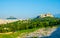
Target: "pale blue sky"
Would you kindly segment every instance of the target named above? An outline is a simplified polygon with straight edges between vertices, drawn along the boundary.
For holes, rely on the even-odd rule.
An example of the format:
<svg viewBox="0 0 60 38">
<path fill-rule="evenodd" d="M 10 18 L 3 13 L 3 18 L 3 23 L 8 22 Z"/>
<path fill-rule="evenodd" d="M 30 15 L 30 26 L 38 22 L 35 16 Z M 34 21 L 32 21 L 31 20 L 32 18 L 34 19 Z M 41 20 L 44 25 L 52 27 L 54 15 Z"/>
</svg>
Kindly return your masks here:
<svg viewBox="0 0 60 38">
<path fill-rule="evenodd" d="M 51 12 L 53 14 L 60 14 L 60 0 L 0 0 L 0 18 L 6 18 L 10 16 L 12 16 L 23 19 L 24 18 L 30 18 L 35 17 L 40 14 Z"/>
</svg>

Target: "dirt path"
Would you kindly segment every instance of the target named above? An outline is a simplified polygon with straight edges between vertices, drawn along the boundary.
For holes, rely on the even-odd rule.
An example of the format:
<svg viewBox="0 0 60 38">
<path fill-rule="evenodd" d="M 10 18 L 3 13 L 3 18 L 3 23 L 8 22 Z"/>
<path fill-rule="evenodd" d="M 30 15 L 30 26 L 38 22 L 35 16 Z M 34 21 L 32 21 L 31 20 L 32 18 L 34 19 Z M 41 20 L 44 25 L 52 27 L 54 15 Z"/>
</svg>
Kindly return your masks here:
<svg viewBox="0 0 60 38">
<path fill-rule="evenodd" d="M 1 34 L 12 34 L 14 32 L 8 32 L 6 33 L 0 33 Z"/>
</svg>

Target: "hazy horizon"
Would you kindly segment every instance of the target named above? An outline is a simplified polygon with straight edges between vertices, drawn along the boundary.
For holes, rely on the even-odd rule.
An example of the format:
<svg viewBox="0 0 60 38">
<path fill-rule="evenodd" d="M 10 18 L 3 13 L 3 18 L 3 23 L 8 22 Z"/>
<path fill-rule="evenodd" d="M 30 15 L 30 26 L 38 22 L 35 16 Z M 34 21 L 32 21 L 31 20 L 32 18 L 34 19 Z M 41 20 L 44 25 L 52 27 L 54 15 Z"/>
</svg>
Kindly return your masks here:
<svg viewBox="0 0 60 38">
<path fill-rule="evenodd" d="M 11 16 L 15 16 L 14 17 L 23 19 L 27 18 L 31 18 L 35 17 L 40 14 L 49 13 L 54 14 L 52 15 L 60 14 L 60 0 L 0 0 L 0 18 L 7 18 Z"/>
</svg>

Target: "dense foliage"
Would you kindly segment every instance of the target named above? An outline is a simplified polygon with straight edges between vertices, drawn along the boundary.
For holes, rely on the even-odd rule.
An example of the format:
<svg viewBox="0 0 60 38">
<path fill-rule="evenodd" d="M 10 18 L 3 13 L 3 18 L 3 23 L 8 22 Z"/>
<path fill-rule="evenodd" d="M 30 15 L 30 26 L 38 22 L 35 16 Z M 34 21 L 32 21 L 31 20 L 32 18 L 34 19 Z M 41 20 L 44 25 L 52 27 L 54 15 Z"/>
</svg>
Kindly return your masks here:
<svg viewBox="0 0 60 38">
<path fill-rule="evenodd" d="M 44 18 L 37 18 L 25 20 L 20 21 L 22 20 L 20 20 L 12 23 L 2 24 L 0 26 L 0 33 L 9 32 L 14 32 L 18 30 L 23 30 L 35 28 L 39 28 L 46 27 L 50 27 L 55 26 L 60 24 L 60 19 L 58 18 L 46 17 Z"/>
</svg>

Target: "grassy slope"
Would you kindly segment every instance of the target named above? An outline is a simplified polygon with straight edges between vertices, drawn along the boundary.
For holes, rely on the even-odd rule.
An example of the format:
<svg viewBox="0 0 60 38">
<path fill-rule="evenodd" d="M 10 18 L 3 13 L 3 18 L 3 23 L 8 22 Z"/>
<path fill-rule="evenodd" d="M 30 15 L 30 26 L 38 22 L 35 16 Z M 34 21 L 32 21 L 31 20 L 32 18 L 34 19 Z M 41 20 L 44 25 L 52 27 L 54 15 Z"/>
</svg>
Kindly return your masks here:
<svg viewBox="0 0 60 38">
<path fill-rule="evenodd" d="M 21 37 L 25 34 L 32 32 L 40 28 L 32 28 L 34 29 L 29 29 L 25 30 L 17 31 L 13 33 L 9 34 L 0 34 L 0 38 L 17 38 L 18 36 L 22 36 Z"/>
<path fill-rule="evenodd" d="M 40 28 L 32 28 L 34 29 L 29 29 L 25 30 L 17 31 L 13 33 L 9 34 L 0 34 L 0 38 L 14 38 L 21 37 L 21 38 L 25 35 L 38 30 L 38 29 L 42 29 Z M 53 28 L 53 27 L 52 26 L 52 28 Z"/>
</svg>

